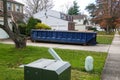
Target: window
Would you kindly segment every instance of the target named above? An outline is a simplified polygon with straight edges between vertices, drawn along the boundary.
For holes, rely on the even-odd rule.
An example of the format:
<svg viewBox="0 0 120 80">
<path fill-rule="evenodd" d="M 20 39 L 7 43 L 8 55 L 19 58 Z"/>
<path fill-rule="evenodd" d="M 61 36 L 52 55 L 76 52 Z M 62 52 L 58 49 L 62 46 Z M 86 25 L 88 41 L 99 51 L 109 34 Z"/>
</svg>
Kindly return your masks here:
<svg viewBox="0 0 120 80">
<path fill-rule="evenodd" d="M 20 5 L 16 4 L 16 11 L 19 12 L 20 12 Z"/>
<path fill-rule="evenodd" d="M 65 18 L 64 17 L 63 13 L 62 15 L 61 13 L 61 19 Z"/>
<path fill-rule="evenodd" d="M 72 16 L 69 16 L 69 19 L 67 20 L 72 21 Z"/>
<path fill-rule="evenodd" d="M 61 14 L 61 19 L 65 19 L 64 20 L 66 19 L 66 15 L 61 13 L 60 16 Z"/>
<path fill-rule="evenodd" d="M 10 2 L 8 2 L 7 5 L 7 10 L 10 11 L 12 10 L 12 6 Z"/>
</svg>

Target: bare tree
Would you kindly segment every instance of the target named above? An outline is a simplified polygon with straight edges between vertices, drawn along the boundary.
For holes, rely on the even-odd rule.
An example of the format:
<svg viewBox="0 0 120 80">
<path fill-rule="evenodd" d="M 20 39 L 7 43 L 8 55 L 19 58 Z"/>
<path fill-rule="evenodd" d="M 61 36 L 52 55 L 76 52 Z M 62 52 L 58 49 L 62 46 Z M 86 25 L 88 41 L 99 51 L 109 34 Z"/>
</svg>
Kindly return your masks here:
<svg viewBox="0 0 120 80">
<path fill-rule="evenodd" d="M 60 6 L 61 11 L 62 13 L 66 13 L 67 15 L 69 8 L 70 8 L 72 4 L 69 2 L 66 3 Z"/>
<path fill-rule="evenodd" d="M 44 9 L 51 9 L 53 6 L 53 1 L 51 0 L 26 0 L 26 5 L 25 10 L 28 15 L 31 16 L 36 13 Z"/>
<path fill-rule="evenodd" d="M 7 7 L 7 0 L 2 0 L 3 2 L 3 7 L 4 21 L 4 25 L 1 25 L 0 23 L 0 28 L 1 28 L 6 31 L 12 40 L 14 41 L 16 49 L 17 48 L 22 48 L 26 47 L 26 40 L 25 36 L 21 35 L 19 31 L 18 27 L 14 19 L 14 17 L 11 13 L 11 18 L 13 19 L 11 19 L 13 27 L 14 27 L 14 31 L 11 30 L 8 24 L 8 20 Z"/>
</svg>

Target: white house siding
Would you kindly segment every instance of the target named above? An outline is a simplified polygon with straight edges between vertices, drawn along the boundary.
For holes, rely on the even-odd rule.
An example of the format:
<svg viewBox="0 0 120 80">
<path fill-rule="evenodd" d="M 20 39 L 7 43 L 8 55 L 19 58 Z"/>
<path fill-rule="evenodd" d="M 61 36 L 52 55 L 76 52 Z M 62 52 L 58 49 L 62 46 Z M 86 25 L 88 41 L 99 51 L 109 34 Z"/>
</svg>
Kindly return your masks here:
<svg viewBox="0 0 120 80">
<path fill-rule="evenodd" d="M 0 39 L 4 39 L 9 38 L 8 34 L 1 28 L 0 29 Z M 8 19 L 8 23 L 10 27 L 11 31 L 12 29 L 12 25 L 10 23 L 10 19 Z M 0 17 L 0 24 L 4 25 L 3 24 L 3 19 L 4 18 Z"/>
<path fill-rule="evenodd" d="M 75 25 L 75 30 L 81 31 L 85 31 L 86 30 L 86 26 L 84 25 L 83 24 L 83 20 L 77 20 L 79 19 L 75 20 L 74 19 Z"/>
<path fill-rule="evenodd" d="M 45 15 L 43 18 L 39 18 L 36 16 L 33 17 L 40 19 L 41 21 L 42 19 L 42 23 L 44 23 L 48 25 L 53 29 L 51 30 L 68 30 L 68 21 L 63 20 L 61 19 L 48 16 L 46 19 Z"/>
<path fill-rule="evenodd" d="M 95 25 L 94 27 L 99 31 L 104 31 L 104 29 L 101 29 L 100 25 Z"/>
<path fill-rule="evenodd" d="M 52 15 L 57 18 L 60 18 L 60 13 L 56 11 L 51 10 L 45 11 L 47 10 L 44 10 L 39 12 L 35 14 L 34 13 L 34 17 L 38 18 L 42 19 L 41 18 L 45 17 L 45 13 L 47 16 L 51 16 Z"/>
<path fill-rule="evenodd" d="M 86 30 L 86 26 L 85 25 L 77 24 L 79 25 L 75 25 L 75 30 L 81 31 L 85 31 Z"/>
<path fill-rule="evenodd" d="M 51 30 L 68 30 L 68 21 L 60 19 L 60 13 L 56 11 L 50 10 L 48 10 L 45 16 L 45 11 L 37 12 L 39 13 L 34 14 L 34 18 L 40 19 L 42 22 L 43 23 L 47 24 L 48 25 L 53 29 Z"/>
</svg>

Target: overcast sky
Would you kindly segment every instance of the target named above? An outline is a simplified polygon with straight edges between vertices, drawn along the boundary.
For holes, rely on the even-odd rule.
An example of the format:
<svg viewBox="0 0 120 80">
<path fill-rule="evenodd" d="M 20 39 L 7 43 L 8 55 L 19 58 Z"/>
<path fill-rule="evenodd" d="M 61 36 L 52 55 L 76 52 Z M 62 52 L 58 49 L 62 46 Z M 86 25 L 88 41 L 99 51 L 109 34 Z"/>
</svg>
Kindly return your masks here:
<svg viewBox="0 0 120 80">
<path fill-rule="evenodd" d="M 62 13 L 65 9 L 65 5 L 69 5 L 67 4 L 71 5 L 72 4 L 74 0 L 53 0 L 55 7 L 54 5 L 53 10 L 62 11 Z M 80 12 L 88 14 L 85 10 L 84 10 L 87 5 L 91 3 L 95 2 L 95 0 L 76 0 L 78 4 L 80 7 Z M 23 0 L 15 0 L 22 3 L 24 3 Z M 24 0 L 24 1 L 25 1 L 26 0 Z"/>
</svg>

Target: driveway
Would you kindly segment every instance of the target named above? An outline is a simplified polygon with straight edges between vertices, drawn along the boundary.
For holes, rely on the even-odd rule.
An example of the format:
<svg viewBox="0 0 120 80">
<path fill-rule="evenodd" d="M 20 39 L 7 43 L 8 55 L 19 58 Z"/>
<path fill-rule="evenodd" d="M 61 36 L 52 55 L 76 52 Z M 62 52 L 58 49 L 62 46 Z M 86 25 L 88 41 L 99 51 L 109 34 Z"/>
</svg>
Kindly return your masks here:
<svg viewBox="0 0 120 80">
<path fill-rule="evenodd" d="M 29 39 L 27 42 L 27 45 L 32 46 L 46 47 L 51 48 L 49 47 L 54 48 L 66 49 L 77 50 L 85 50 L 90 51 L 103 52 L 108 52 L 110 45 L 100 44 L 99 44 L 92 46 L 86 46 L 71 44 L 66 44 L 52 43 L 38 42 L 31 42 Z M 0 40 L 0 43 L 9 44 L 15 44 L 10 40 Z"/>
</svg>

